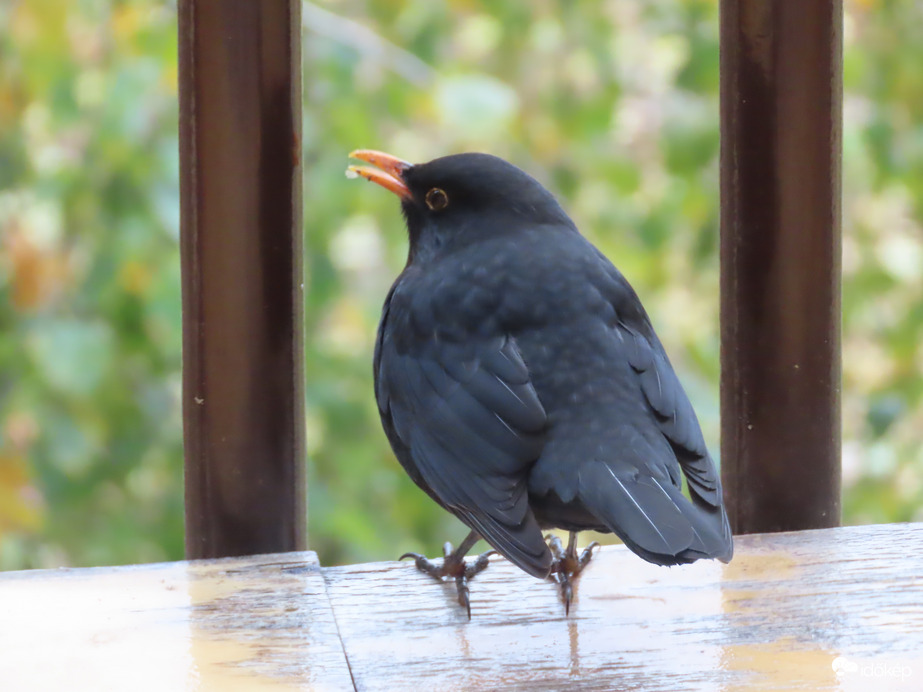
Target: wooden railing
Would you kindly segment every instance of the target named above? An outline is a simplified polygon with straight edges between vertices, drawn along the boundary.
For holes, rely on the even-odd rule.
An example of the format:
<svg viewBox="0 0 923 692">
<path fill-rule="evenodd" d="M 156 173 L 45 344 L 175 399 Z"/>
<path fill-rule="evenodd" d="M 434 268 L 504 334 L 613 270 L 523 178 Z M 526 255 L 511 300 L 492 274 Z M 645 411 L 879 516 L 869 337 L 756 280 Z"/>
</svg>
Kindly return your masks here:
<svg viewBox="0 0 923 692">
<path fill-rule="evenodd" d="M 721 353 L 722 473 L 732 527 L 737 534 L 837 526 L 840 520 L 840 350 L 840 260 L 842 33 L 841 1 L 805 2 L 799 0 L 721 0 Z"/>
<path fill-rule="evenodd" d="M 649 692 L 687 690 L 800 690 L 915 691 L 923 689 L 923 565 L 916 549 L 923 544 L 923 524 L 856 527 L 740 537 L 735 558 L 728 566 L 711 561 L 670 569 L 645 563 L 620 545 L 602 549 L 581 576 L 570 616 L 565 616 L 555 585 L 532 578 L 499 558 L 471 582 L 472 621 L 454 601 L 454 583 L 440 585 L 408 563 L 381 563 L 323 568 L 311 552 L 127 567 L 0 573 L 0 687 L 4 690 L 351 690 L 644 690 Z"/>
<path fill-rule="evenodd" d="M 303 549 L 305 532 L 301 238 L 301 37 L 299 0 L 268 0 L 259 3 L 181 0 L 179 4 L 185 439 L 186 461 L 187 556 L 204 557 Z M 840 242 L 841 2 L 806 3 L 799 0 L 721 0 L 722 155 L 721 166 L 722 471 L 733 525 L 737 533 L 828 527 L 839 524 L 840 458 Z"/>
<path fill-rule="evenodd" d="M 923 689 L 923 585 L 919 555 L 923 525 L 893 525 L 740 536 L 730 565 L 705 562 L 671 570 L 647 564 L 621 547 L 605 547 L 580 578 L 572 614 L 565 616 L 553 584 L 532 579 L 499 558 L 471 583 L 472 621 L 452 601 L 452 585 L 440 586 L 408 564 L 388 563 L 322 568 L 305 547 L 301 233 L 301 80 L 299 0 L 229 1 L 179 0 L 187 553 L 190 558 L 272 553 L 277 554 L 142 566 L 0 574 L 0 689 L 363 689 L 768 689 Z M 807 3 L 800 0 L 722 0 L 722 467 L 736 532 L 823 528 L 839 523 L 839 226 L 841 2 Z"/>
<path fill-rule="evenodd" d="M 301 43 L 300 0 L 268 0 L 261 2 L 182 0 L 179 4 L 181 199 L 181 252 L 183 287 L 183 407 L 186 474 L 186 556 L 212 557 L 305 549 L 305 497 L 301 147 Z"/>
</svg>

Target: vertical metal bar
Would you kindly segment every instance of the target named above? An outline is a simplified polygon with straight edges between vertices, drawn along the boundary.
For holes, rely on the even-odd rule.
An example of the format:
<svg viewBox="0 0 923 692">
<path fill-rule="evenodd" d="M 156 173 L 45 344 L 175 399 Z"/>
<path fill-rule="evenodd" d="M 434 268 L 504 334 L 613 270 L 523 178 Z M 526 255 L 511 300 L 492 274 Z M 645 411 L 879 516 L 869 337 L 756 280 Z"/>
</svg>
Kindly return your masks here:
<svg viewBox="0 0 923 692">
<path fill-rule="evenodd" d="M 842 57 L 842 0 L 721 0 L 721 207 L 722 465 L 732 525 L 737 533 L 780 531 L 836 526 L 840 518 L 840 193 Z"/>
<path fill-rule="evenodd" d="M 179 0 L 181 218 L 181 251 L 183 294 L 183 400 L 186 470 L 186 552 L 190 559 L 304 549 L 306 536 L 304 442 L 302 226 L 300 145 L 301 123 L 300 0 Z"/>
</svg>

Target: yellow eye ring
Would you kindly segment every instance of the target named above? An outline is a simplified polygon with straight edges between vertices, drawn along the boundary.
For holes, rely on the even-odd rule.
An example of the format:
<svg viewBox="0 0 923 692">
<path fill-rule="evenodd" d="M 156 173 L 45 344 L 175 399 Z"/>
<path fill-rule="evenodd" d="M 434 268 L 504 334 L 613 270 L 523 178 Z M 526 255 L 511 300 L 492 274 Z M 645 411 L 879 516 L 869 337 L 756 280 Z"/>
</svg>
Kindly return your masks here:
<svg viewBox="0 0 923 692">
<path fill-rule="evenodd" d="M 449 201 L 446 193 L 441 188 L 432 188 L 427 193 L 425 197 L 425 201 L 430 210 L 436 211 L 440 211 L 448 206 Z"/>
</svg>

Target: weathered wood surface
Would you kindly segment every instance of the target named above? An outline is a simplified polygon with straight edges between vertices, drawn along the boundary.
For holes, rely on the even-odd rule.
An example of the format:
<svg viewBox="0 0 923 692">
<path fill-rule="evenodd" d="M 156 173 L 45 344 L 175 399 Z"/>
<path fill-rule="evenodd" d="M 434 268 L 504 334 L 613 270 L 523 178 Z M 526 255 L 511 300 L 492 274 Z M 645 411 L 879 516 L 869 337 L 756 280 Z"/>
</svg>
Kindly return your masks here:
<svg viewBox="0 0 923 692">
<path fill-rule="evenodd" d="M 292 689 L 343 690 L 353 689 L 315 553 L 303 552 L 261 556 L 111 568 L 41 571 L 0 574 L 0 689 L 4 692 L 44 690 L 141 691 Z"/>
<path fill-rule="evenodd" d="M 731 564 L 705 563 L 670 569 L 648 565 L 620 546 L 602 549 L 581 578 L 570 617 L 565 617 L 553 585 L 530 578 L 498 558 L 471 583 L 472 619 L 469 623 L 453 600 L 454 585 L 439 585 L 407 563 L 380 563 L 319 569 L 313 552 L 118 568 L 27 572 L 0 574 L 0 690 L 231 690 L 258 689 L 349 690 L 458 689 L 715 690 L 922 690 L 923 674 L 923 524 L 858 527 L 737 538 L 737 554 Z"/>
<path fill-rule="evenodd" d="M 505 561 L 496 561 L 471 583 L 472 621 L 450 604 L 455 585 L 440 586 L 411 567 L 382 563 L 323 569 L 329 594 L 356 685 L 361 690 L 386 690 L 412 686 L 426 689 L 759 690 L 923 690 L 923 525 L 892 525 L 738 537 L 737 554 L 729 566 L 709 561 L 669 569 L 643 562 L 621 546 L 603 549 L 580 578 L 576 604 L 566 618 L 553 586 L 525 576 Z"/>
</svg>

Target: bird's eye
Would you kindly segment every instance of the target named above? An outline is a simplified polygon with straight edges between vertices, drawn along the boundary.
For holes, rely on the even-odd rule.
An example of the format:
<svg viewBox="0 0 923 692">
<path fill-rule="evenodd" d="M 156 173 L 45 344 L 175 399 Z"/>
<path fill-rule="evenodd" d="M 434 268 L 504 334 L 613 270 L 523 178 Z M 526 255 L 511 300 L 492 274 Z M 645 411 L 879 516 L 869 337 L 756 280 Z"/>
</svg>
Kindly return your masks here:
<svg viewBox="0 0 923 692">
<path fill-rule="evenodd" d="M 425 202 L 430 209 L 434 211 L 439 211 L 447 207 L 449 202 L 448 197 L 442 189 L 436 188 L 432 188 L 427 193 L 425 197 Z"/>
</svg>

